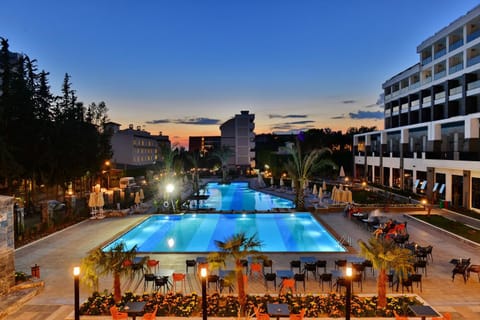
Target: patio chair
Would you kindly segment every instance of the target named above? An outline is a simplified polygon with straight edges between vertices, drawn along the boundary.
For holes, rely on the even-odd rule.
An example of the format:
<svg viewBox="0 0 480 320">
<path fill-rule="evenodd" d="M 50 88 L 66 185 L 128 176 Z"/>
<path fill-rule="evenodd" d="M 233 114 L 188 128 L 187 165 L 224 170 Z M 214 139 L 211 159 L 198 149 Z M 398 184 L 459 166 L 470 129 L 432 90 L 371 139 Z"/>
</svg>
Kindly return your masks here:
<svg viewBox="0 0 480 320">
<path fill-rule="evenodd" d="M 374 270 L 372 261 L 368 260 L 365 260 L 362 264 L 364 265 L 365 269 L 368 268 L 372 269 L 371 270 L 372 275 L 374 275 Z"/>
<path fill-rule="evenodd" d="M 427 260 L 429 257 L 432 263 L 433 261 L 433 256 L 432 252 L 433 248 L 430 244 L 429 246 L 425 247 L 425 250 L 427 254 Z"/>
<path fill-rule="evenodd" d="M 302 271 L 301 270 L 301 261 L 299 260 L 291 260 L 290 263 L 290 267 L 293 272 L 293 269 L 298 269 L 298 272 Z"/>
<path fill-rule="evenodd" d="M 146 313 L 143 315 L 142 320 L 155 320 L 156 318 L 156 314 L 158 309 L 158 305 L 159 304 L 155 305 L 154 311 L 150 313 Z"/>
<path fill-rule="evenodd" d="M 417 269 L 423 269 L 423 273 L 427 276 L 427 261 L 425 260 L 419 260 L 414 262 L 413 267 L 416 273 L 417 271 Z"/>
<path fill-rule="evenodd" d="M 263 268 L 262 273 L 265 274 L 265 268 L 270 268 L 270 273 L 273 273 L 273 261 L 269 259 L 263 261 Z"/>
<path fill-rule="evenodd" d="M 341 294 L 342 288 L 343 287 L 345 287 L 346 288 L 350 283 L 347 279 L 343 278 L 337 278 L 335 285 L 336 289 L 336 292 L 340 292 Z"/>
<path fill-rule="evenodd" d="M 354 275 L 353 275 L 352 279 L 352 283 L 357 283 L 360 288 L 361 293 L 363 290 L 363 275 L 362 273 L 358 273 Z"/>
<path fill-rule="evenodd" d="M 342 267 L 345 267 L 347 263 L 347 260 L 341 259 L 337 260 L 335 260 L 335 269 L 338 269 Z"/>
<path fill-rule="evenodd" d="M 194 270 L 194 274 L 196 271 L 195 265 L 196 267 L 196 261 L 192 259 L 193 260 L 186 260 L 186 272 L 187 274 L 189 269 L 191 266 Z"/>
<path fill-rule="evenodd" d="M 159 261 L 157 260 L 152 259 L 148 259 L 146 263 L 149 270 L 152 270 L 150 269 L 155 268 L 155 271 L 157 271 L 159 267 Z"/>
<path fill-rule="evenodd" d="M 182 273 L 174 273 L 172 274 L 173 284 L 173 290 L 176 291 L 176 284 L 177 282 L 181 282 L 181 286 L 183 286 L 183 289 L 185 293 L 186 291 L 186 274 Z"/>
<path fill-rule="evenodd" d="M 270 316 L 266 313 L 262 313 L 258 307 L 254 307 L 254 311 L 256 319 L 259 320 L 270 320 Z"/>
<path fill-rule="evenodd" d="M 468 272 L 467 274 L 468 267 L 470 264 L 470 259 L 462 259 L 457 263 L 452 271 L 452 280 L 453 282 L 456 274 L 461 274 L 463 277 L 465 283 L 466 283 L 468 276 Z"/>
<path fill-rule="evenodd" d="M 290 320 L 303 320 L 304 318 L 305 313 L 306 311 L 305 309 L 301 309 L 300 313 L 299 314 L 295 314 L 291 313 L 289 317 Z"/>
<path fill-rule="evenodd" d="M 268 281 L 273 282 L 274 286 L 274 290 L 276 290 L 276 274 L 274 273 L 266 273 L 264 276 L 265 281 L 265 285 L 267 292 L 268 290 Z"/>
<path fill-rule="evenodd" d="M 417 289 L 420 285 L 420 290 L 422 293 L 422 275 L 420 274 L 413 274 L 409 276 L 412 282 L 412 284 L 415 283 L 417 284 Z"/>
<path fill-rule="evenodd" d="M 222 293 L 224 289 L 228 288 L 229 293 L 233 293 L 234 291 L 234 287 L 233 283 L 229 280 L 225 279 L 220 279 L 219 282 L 219 287 L 220 293 Z"/>
<path fill-rule="evenodd" d="M 261 264 L 255 262 L 250 264 L 250 276 L 254 276 L 256 273 L 259 277 L 263 277 L 263 273 L 262 270 L 263 268 Z"/>
<path fill-rule="evenodd" d="M 208 275 L 207 278 L 207 286 L 209 289 L 211 283 L 215 285 L 215 289 L 218 290 L 218 285 L 219 279 L 218 275 Z"/>
<path fill-rule="evenodd" d="M 317 269 L 316 272 L 319 273 L 318 270 L 319 268 L 323 268 L 325 270 L 322 272 L 326 273 L 327 261 L 325 260 L 318 260 L 316 261 L 316 265 Z"/>
<path fill-rule="evenodd" d="M 151 281 L 152 285 L 152 288 L 154 288 L 155 284 L 155 275 L 151 273 L 147 273 L 149 274 L 144 274 L 144 292 L 148 287 L 148 285 Z"/>
<path fill-rule="evenodd" d="M 308 273 L 311 272 L 316 280 L 316 277 L 317 267 L 315 263 L 305 263 L 304 270 L 304 271 L 306 275 L 308 281 Z"/>
<path fill-rule="evenodd" d="M 332 290 L 333 282 L 333 277 L 331 273 L 324 273 L 319 276 L 319 280 L 322 288 L 322 293 L 323 291 L 324 284 L 325 282 L 329 283 L 330 287 L 330 291 Z"/>
<path fill-rule="evenodd" d="M 404 316 L 400 316 L 394 309 L 393 311 L 395 318 L 395 320 L 408 320 L 408 317 Z"/>
<path fill-rule="evenodd" d="M 156 277 L 155 280 L 155 291 L 159 291 L 162 287 L 164 292 L 165 293 L 168 287 L 168 277 Z"/>
<path fill-rule="evenodd" d="M 283 292 L 283 290 L 287 290 L 290 289 L 293 294 L 295 290 L 295 280 L 293 279 L 283 279 L 282 283 L 280 286 L 280 294 L 284 293 Z"/>
<path fill-rule="evenodd" d="M 295 290 L 297 290 L 297 282 L 301 282 L 303 283 L 303 287 L 304 291 L 306 290 L 305 273 L 296 273 L 294 276 L 295 286 Z"/>
<path fill-rule="evenodd" d="M 401 282 L 402 289 L 402 293 L 404 293 L 404 288 L 408 289 L 407 290 L 407 292 L 409 292 L 413 293 L 413 284 L 411 278 L 411 277 L 406 278 L 408 279 L 403 279 Z"/>
<path fill-rule="evenodd" d="M 110 309 L 110 312 L 113 320 L 129 319 L 128 318 L 128 313 L 122 312 L 120 312 L 116 306 L 112 306 Z"/>
</svg>

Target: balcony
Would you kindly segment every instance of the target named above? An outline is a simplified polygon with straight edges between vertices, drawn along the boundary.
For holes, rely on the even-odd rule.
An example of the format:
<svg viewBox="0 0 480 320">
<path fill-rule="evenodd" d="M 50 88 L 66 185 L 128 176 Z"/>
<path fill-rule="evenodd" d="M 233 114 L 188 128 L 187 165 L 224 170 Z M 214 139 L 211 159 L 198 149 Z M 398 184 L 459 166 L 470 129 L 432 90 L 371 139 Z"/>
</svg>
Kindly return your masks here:
<svg viewBox="0 0 480 320">
<path fill-rule="evenodd" d="M 480 36 L 480 29 L 478 30 L 477 30 L 473 32 L 468 35 L 467 36 L 467 42 L 471 42 L 472 41 Z"/>
<path fill-rule="evenodd" d="M 449 52 L 450 52 L 462 46 L 463 44 L 463 39 L 461 39 L 457 41 L 451 44 L 450 43 Z"/>
<path fill-rule="evenodd" d="M 425 77 L 422 81 L 422 85 L 425 84 L 430 83 L 432 81 L 432 77 L 430 75 L 429 77 Z"/>
<path fill-rule="evenodd" d="M 437 59 L 445 55 L 446 53 L 446 48 L 444 48 L 434 54 L 434 59 Z"/>
<path fill-rule="evenodd" d="M 467 84 L 467 90 L 472 90 L 480 87 L 480 80 L 478 80 Z"/>
<path fill-rule="evenodd" d="M 453 74 L 454 73 L 462 70 L 463 68 L 463 63 L 459 63 L 455 65 L 450 67 L 449 70 L 449 74 Z"/>
<path fill-rule="evenodd" d="M 444 99 L 445 97 L 446 96 L 444 91 L 442 92 L 436 93 L 435 96 L 435 100 Z"/>
<path fill-rule="evenodd" d="M 428 97 L 424 97 L 422 101 L 422 105 L 426 105 L 426 104 L 430 105 L 431 103 L 431 96 L 426 96 Z"/>
<path fill-rule="evenodd" d="M 462 92 L 462 88 L 463 88 L 462 86 L 458 86 L 458 87 L 453 88 L 449 90 L 449 96 L 453 96 L 459 94 L 463 93 Z"/>
<path fill-rule="evenodd" d="M 429 63 L 433 60 L 431 55 L 430 57 L 428 57 L 422 60 L 422 65 L 425 65 Z"/>
<path fill-rule="evenodd" d="M 476 64 L 480 62 L 480 55 L 478 55 L 468 60 L 467 61 L 467 67 L 469 67 Z"/>
<path fill-rule="evenodd" d="M 442 70 L 444 71 L 437 72 L 435 73 L 434 78 L 436 80 L 437 80 L 446 76 L 446 70 Z"/>
</svg>

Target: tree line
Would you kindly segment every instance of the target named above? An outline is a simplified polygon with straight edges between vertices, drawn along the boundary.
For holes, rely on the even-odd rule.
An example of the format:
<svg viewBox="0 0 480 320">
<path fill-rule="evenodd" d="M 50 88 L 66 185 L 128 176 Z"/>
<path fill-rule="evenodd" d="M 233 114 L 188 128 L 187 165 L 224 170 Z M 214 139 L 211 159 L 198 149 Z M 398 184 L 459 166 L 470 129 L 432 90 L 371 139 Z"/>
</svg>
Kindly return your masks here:
<svg viewBox="0 0 480 320">
<path fill-rule="evenodd" d="M 109 121 L 105 102 L 95 103 L 86 106 L 81 102 L 72 86 L 70 75 L 66 72 L 59 97 L 52 94 L 48 80 L 49 73 L 44 70 L 38 72 L 37 61 L 24 54 L 10 53 L 8 40 L 0 37 L 1 44 L 0 53 L 0 193 L 11 195 L 24 194 L 25 205 L 30 205 L 36 191 L 41 186 L 66 188 L 69 182 L 98 172 L 105 159 L 110 159 L 112 152 L 110 142 L 111 133 L 104 130 L 104 124 Z"/>
</svg>

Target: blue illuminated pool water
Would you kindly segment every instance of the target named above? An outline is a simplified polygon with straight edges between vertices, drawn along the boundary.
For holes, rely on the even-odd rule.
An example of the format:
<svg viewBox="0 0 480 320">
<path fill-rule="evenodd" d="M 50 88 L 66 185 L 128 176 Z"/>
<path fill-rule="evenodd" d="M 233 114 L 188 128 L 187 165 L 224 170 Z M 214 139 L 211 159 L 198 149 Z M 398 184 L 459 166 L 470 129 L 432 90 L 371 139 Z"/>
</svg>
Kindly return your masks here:
<svg viewBox="0 0 480 320">
<path fill-rule="evenodd" d="M 209 195 L 208 199 L 199 202 L 199 208 L 206 209 L 211 208 L 220 211 L 229 211 L 233 210 L 238 211 L 267 211 L 276 208 L 284 208 L 282 209 L 294 208 L 294 204 L 291 200 L 257 191 L 249 188 L 247 182 L 234 182 L 229 184 L 208 183 L 204 194 Z M 197 205 L 194 200 L 191 205 Z"/>
<path fill-rule="evenodd" d="M 304 212 L 294 213 L 269 213 L 225 214 L 209 213 L 203 214 L 163 215 L 153 215 L 105 247 L 104 250 L 109 250 L 118 242 L 124 242 L 129 249 L 136 245 L 138 252 L 147 253 L 175 253 L 196 252 L 200 253 L 217 251 L 214 241 L 219 240 L 223 241 L 235 233 L 244 232 L 250 236 L 256 234 L 258 238 L 263 244 L 260 250 L 264 252 L 346 252 L 345 248 L 338 242 L 331 235 L 310 213 Z"/>
</svg>

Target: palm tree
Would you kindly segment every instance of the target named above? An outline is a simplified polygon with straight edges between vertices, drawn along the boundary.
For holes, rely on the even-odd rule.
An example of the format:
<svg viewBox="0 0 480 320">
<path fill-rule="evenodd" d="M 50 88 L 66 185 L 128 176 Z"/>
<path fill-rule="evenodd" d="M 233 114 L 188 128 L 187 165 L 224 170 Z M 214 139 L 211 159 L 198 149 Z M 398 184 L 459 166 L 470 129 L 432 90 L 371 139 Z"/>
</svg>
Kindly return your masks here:
<svg viewBox="0 0 480 320">
<path fill-rule="evenodd" d="M 233 260 L 235 267 L 234 272 L 238 290 L 238 297 L 240 305 L 240 315 L 245 315 L 246 296 L 244 283 L 243 266 L 242 260 L 247 259 L 249 256 L 255 259 L 263 260 L 267 258 L 258 250 L 262 244 L 257 238 L 256 234 L 250 237 L 242 232 L 233 235 L 223 241 L 215 240 L 215 244 L 220 251 L 210 253 L 208 257 L 208 261 L 213 264 L 214 267 L 220 267 L 225 266 L 228 260 Z"/>
<path fill-rule="evenodd" d="M 212 157 L 216 158 L 221 162 L 222 172 L 222 183 L 226 183 L 227 181 L 228 165 L 228 161 L 234 154 L 233 150 L 228 146 L 224 145 L 219 149 L 214 150 L 211 154 Z"/>
<path fill-rule="evenodd" d="M 103 251 L 100 247 L 89 253 L 89 255 L 82 260 L 81 269 L 83 272 L 82 281 L 97 291 L 98 289 L 98 276 L 113 275 L 113 279 L 114 299 L 117 303 L 121 301 L 121 277 L 125 276 L 131 279 L 135 276 L 134 270 L 129 262 L 133 262 L 137 253 L 137 249 L 136 245 L 129 250 L 126 250 L 126 244 L 121 242 L 108 251 Z M 137 264 L 145 265 L 146 257 Z"/>
<path fill-rule="evenodd" d="M 387 306 L 386 294 L 387 276 L 387 270 L 393 270 L 400 281 L 406 278 L 409 272 L 413 271 L 413 266 L 414 258 L 410 250 L 399 247 L 393 240 L 390 239 L 371 237 L 366 244 L 362 239 L 358 241 L 361 251 L 361 255 L 372 262 L 373 268 L 378 269 L 377 288 L 378 301 L 377 306 L 378 310 Z"/>
<path fill-rule="evenodd" d="M 329 160 L 325 159 L 318 159 L 326 153 L 331 153 L 330 148 L 315 149 L 304 155 L 302 152 L 298 139 L 295 145 L 289 144 L 286 149 L 291 158 L 285 165 L 285 167 L 288 173 L 293 179 L 296 192 L 294 201 L 295 205 L 298 210 L 305 210 L 304 193 L 304 187 L 305 183 L 309 178 L 318 168 L 329 165 L 335 167 L 335 164 Z"/>
</svg>

